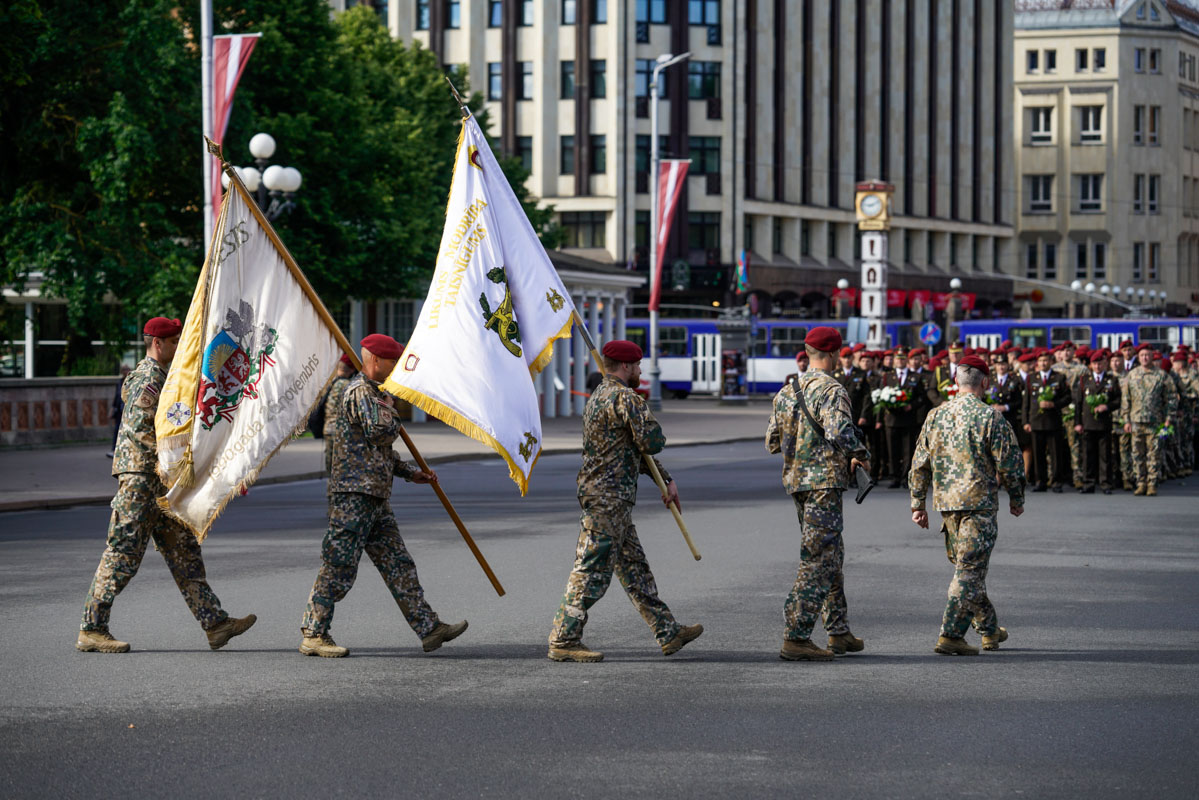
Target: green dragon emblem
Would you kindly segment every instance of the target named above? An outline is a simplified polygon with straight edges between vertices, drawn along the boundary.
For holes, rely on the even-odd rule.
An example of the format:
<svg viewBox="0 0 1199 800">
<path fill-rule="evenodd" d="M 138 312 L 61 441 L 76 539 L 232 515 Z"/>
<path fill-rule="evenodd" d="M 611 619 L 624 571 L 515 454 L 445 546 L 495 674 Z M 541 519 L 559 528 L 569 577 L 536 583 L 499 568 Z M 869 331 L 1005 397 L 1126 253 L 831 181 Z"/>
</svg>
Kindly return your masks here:
<svg viewBox="0 0 1199 800">
<path fill-rule="evenodd" d="M 520 357 L 522 353 L 521 347 L 516 343 L 521 342 L 518 324 L 515 319 L 510 287 L 507 282 L 506 273 L 501 266 L 488 271 L 487 276 L 493 283 L 503 285 L 505 290 L 504 297 L 500 305 L 493 312 L 485 292 L 481 293 L 479 297 L 485 329 L 494 330 L 505 348 L 516 357 Z"/>
</svg>

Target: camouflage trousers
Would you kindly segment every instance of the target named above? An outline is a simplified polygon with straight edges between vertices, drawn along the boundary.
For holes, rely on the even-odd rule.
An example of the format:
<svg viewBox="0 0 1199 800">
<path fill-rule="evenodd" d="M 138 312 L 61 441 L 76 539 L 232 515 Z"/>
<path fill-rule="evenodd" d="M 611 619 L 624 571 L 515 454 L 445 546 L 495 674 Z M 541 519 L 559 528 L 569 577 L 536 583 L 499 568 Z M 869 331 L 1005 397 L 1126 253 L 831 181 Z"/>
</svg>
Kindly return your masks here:
<svg viewBox="0 0 1199 800">
<path fill-rule="evenodd" d="M 1130 479 L 1137 487 L 1142 485 L 1156 487 L 1160 480 L 1162 453 L 1161 440 L 1156 431 L 1157 426 L 1153 424 L 1133 423 L 1130 436 L 1132 444 L 1132 470 Z"/>
<path fill-rule="evenodd" d="M 154 540 L 190 610 L 206 631 L 223 622 L 228 616 L 207 581 L 200 546 L 191 532 L 160 509 L 155 500 L 167 491 L 156 475 L 144 473 L 127 473 L 119 475 L 119 489 L 113 500 L 106 547 L 88 592 L 81 622 L 81 631 L 107 631 L 113 602 L 139 569 L 149 542 Z"/>
<path fill-rule="evenodd" d="M 809 639 L 817 621 L 823 611 L 825 628 L 831 636 L 849 632 L 842 568 L 844 560 L 842 502 L 842 490 L 829 488 L 797 492 L 793 494 L 801 529 L 800 563 L 795 583 L 784 604 L 785 629 L 784 638 L 793 641 Z"/>
<path fill-rule="evenodd" d="M 413 562 L 400 535 L 395 517 L 388 500 L 364 494 L 337 492 L 329 497 L 330 523 L 322 544 L 322 564 L 310 595 L 301 627 L 304 636 L 321 636 L 327 634 L 331 626 L 335 604 L 344 598 L 353 586 L 361 557 L 364 551 L 378 570 L 409 625 L 419 637 L 427 636 L 439 624 L 439 618 L 427 603 Z"/>
<path fill-rule="evenodd" d="M 1133 459 L 1132 434 L 1123 432 L 1121 427 L 1121 431 L 1118 435 L 1120 467 L 1124 484 L 1135 486 L 1136 480 L 1136 474 L 1133 464 Z"/>
<path fill-rule="evenodd" d="M 942 623 L 941 636 L 961 639 L 971 625 L 982 635 L 992 635 L 998 631 L 997 614 L 987 595 L 985 581 L 991 553 L 997 537 L 997 511 L 963 510 L 942 512 L 946 551 L 948 558 L 955 567 L 954 577 L 949 587 L 948 600 Z"/>
<path fill-rule="evenodd" d="M 554 619 L 549 641 L 551 646 L 561 646 L 580 641 L 590 608 L 604 595 L 615 572 L 632 603 L 651 629 L 658 644 L 665 644 L 674 639 L 680 627 L 667 605 L 659 598 L 657 587 L 631 518 L 633 504 L 617 499 L 594 496 L 579 497 L 581 507 L 580 530 L 574 565 L 568 579 L 564 596 Z"/>
<path fill-rule="evenodd" d="M 1074 429 L 1074 422 L 1065 425 L 1066 442 L 1069 452 L 1073 483 L 1077 486 L 1083 485 L 1083 468 L 1084 464 L 1082 456 L 1082 435 L 1077 433 Z"/>
</svg>

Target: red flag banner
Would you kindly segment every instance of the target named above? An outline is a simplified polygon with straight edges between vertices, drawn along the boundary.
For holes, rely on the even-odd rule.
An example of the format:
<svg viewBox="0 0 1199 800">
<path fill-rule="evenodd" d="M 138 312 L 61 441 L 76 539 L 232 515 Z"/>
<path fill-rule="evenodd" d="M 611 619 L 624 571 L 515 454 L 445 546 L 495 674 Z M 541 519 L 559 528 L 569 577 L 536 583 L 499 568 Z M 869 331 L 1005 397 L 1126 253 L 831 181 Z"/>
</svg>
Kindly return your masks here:
<svg viewBox="0 0 1199 800">
<path fill-rule="evenodd" d="M 657 271 L 652 284 L 648 310 L 657 311 L 660 305 L 661 284 L 667 242 L 678 200 L 689 166 L 690 160 L 662 160 L 660 162 L 658 188 L 658 211 L 659 217 L 657 229 L 656 254 Z"/>
<path fill-rule="evenodd" d="M 918 301 L 926 309 L 932 300 L 932 292 L 929 290 L 911 290 L 909 293 L 910 300 L 914 303 Z"/>
<path fill-rule="evenodd" d="M 833 301 L 842 300 L 848 301 L 851 305 L 856 305 L 861 290 L 855 287 L 851 287 L 845 289 L 833 288 L 831 298 Z"/>
<path fill-rule="evenodd" d="M 952 293 L 946 292 L 933 292 L 932 297 L 933 307 L 937 310 L 947 310 Z M 971 293 L 959 292 L 960 306 L 963 312 L 972 311 L 976 297 L 976 293 Z"/>
<path fill-rule="evenodd" d="M 229 122 L 235 90 L 261 33 L 213 36 L 213 87 L 212 98 L 213 142 L 221 144 Z M 218 217 L 222 195 L 220 162 L 213 156 L 212 182 L 213 214 Z"/>
<path fill-rule="evenodd" d="M 905 304 L 907 293 L 905 290 L 899 290 L 891 289 L 887 291 L 887 305 L 889 308 L 896 307 L 903 307 Z"/>
</svg>

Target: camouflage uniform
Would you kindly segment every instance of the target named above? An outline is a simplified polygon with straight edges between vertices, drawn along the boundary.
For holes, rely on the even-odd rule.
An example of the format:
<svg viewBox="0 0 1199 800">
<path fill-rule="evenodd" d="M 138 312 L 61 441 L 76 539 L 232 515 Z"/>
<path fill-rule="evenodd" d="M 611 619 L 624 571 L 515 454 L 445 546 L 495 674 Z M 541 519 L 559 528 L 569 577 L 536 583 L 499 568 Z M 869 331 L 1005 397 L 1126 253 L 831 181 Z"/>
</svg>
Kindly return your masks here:
<svg viewBox="0 0 1199 800">
<path fill-rule="evenodd" d="M 161 390 L 167 371 L 152 358 L 146 356 L 126 379 L 121 393 L 125 403 L 111 472 L 119 481 L 119 488 L 113 500 L 106 547 L 85 601 L 81 631 L 107 631 L 113 601 L 136 573 L 151 539 L 162 554 L 190 610 L 206 631 L 220 625 L 228 616 L 207 582 L 200 546 L 188 528 L 162 512 L 156 500 L 167 492 L 156 474 L 157 457 L 154 419 Z"/>
<path fill-rule="evenodd" d="M 1180 402 L 1179 421 L 1180 426 L 1179 433 L 1183 456 L 1183 467 L 1185 472 L 1189 474 L 1194 468 L 1195 455 L 1194 444 L 1196 425 L 1196 419 L 1199 414 L 1199 372 L 1191 365 L 1185 372 L 1181 371 L 1177 373 L 1182 382 L 1185 401 L 1185 406 Z"/>
<path fill-rule="evenodd" d="M 1166 465 L 1166 475 L 1171 478 L 1181 477 L 1183 468 L 1182 440 L 1184 432 L 1183 418 L 1189 417 L 1189 406 L 1186 396 L 1186 388 L 1181 377 L 1172 369 L 1165 373 L 1172 384 L 1177 398 L 1176 405 L 1176 413 L 1170 417 L 1175 430 L 1174 434 L 1163 441 L 1163 453 Z"/>
<path fill-rule="evenodd" d="M 1153 367 L 1138 367 L 1128 378 L 1123 397 L 1123 406 L 1127 412 L 1126 420 L 1132 424 L 1133 468 L 1134 483 L 1141 487 L 1156 488 L 1159 481 L 1160 438 L 1157 433 L 1158 427 L 1168 419 L 1173 419 L 1177 409 L 1177 396 L 1173 384 L 1161 370 Z"/>
<path fill-rule="evenodd" d="M 391 398 L 379 388 L 379 384 L 360 373 L 347 382 L 333 435 L 333 469 L 329 481 L 330 524 L 322 545 L 322 564 L 308 601 L 301 628 L 304 637 L 326 636 L 331 625 L 335 603 L 343 599 L 353 585 L 362 553 L 366 553 L 379 571 L 409 625 L 421 639 L 430 634 L 440 621 L 426 601 L 413 561 L 402 540 L 390 502 L 393 479 L 399 477 L 409 480 L 419 468 L 402 460 L 391 446 L 400 433 Z"/>
<path fill-rule="evenodd" d="M 1119 460 L 1124 489 L 1130 489 L 1134 487 L 1136 473 L 1133 466 L 1132 449 L 1132 434 L 1124 431 L 1124 424 L 1129 421 L 1127 415 L 1128 405 L 1126 401 L 1118 411 L 1118 416 L 1113 416 L 1113 425 L 1118 431 Z M 1119 379 L 1122 398 L 1127 398 L 1128 384 L 1129 377 L 1140 367 L 1136 365 L 1130 370 L 1126 370 L 1120 373 Z"/>
<path fill-rule="evenodd" d="M 842 494 L 848 483 L 848 455 L 863 461 L 869 460 L 868 446 L 851 417 L 850 399 L 844 388 L 824 371 L 812 370 L 782 388 L 775 397 L 764 444 L 769 452 L 784 454 L 782 479 L 785 490 L 794 498 L 801 529 L 800 561 L 796 581 L 784 604 L 785 639 L 795 641 L 808 640 L 823 609 L 825 628 L 830 635 L 848 634 L 847 607 L 843 583 Z M 796 398 L 796 383 L 810 412 L 824 429 L 825 437 L 819 436 L 798 406 Z M 840 444 L 841 453 L 828 443 L 830 439 Z"/>
<path fill-rule="evenodd" d="M 667 439 L 643 399 L 620 380 L 607 375 L 586 403 L 583 416 L 583 463 L 577 477 L 578 497 L 582 509 L 576 558 L 548 640 L 551 647 L 564 647 L 580 642 L 590 609 L 605 593 L 615 572 L 633 604 L 651 628 L 658 643 L 664 645 L 674 639 L 680 627 L 667 605 L 659 598 L 656 584 L 630 516 L 636 501 L 638 476 L 649 471 L 642 455 L 660 453 Z M 664 467 L 657 464 L 665 483 L 672 479 Z"/>
<path fill-rule="evenodd" d="M 1084 486 L 1082 450 L 1082 437 L 1074 431 L 1074 426 L 1082 418 L 1076 405 L 1074 419 L 1065 424 L 1065 439 L 1069 451 L 1073 482 L 1076 487 Z M 1051 369 L 1061 373 L 1066 377 L 1068 388 L 1072 397 L 1078 384 L 1088 370 L 1087 366 L 1076 360 L 1054 364 Z"/>
<path fill-rule="evenodd" d="M 998 633 L 997 615 L 986 594 L 985 580 L 990 557 L 997 535 L 998 489 L 1001 483 L 1008 492 L 1011 507 L 1023 508 L 1025 481 L 1022 455 L 1014 433 L 1001 413 L 972 394 L 963 394 L 930 413 L 919 437 L 910 477 L 912 511 L 926 510 L 926 496 L 931 483 L 934 490 L 934 505 L 942 514 L 946 553 L 955 568 L 942 625 L 941 636 L 962 639 L 971 623 L 984 637 Z"/>
<path fill-rule="evenodd" d="M 325 470 L 327 475 L 332 475 L 332 461 L 334 446 L 334 438 L 342 401 L 346 389 L 351 379 L 338 376 L 331 383 L 325 398 L 325 414 L 323 426 L 323 434 L 325 441 Z"/>
</svg>

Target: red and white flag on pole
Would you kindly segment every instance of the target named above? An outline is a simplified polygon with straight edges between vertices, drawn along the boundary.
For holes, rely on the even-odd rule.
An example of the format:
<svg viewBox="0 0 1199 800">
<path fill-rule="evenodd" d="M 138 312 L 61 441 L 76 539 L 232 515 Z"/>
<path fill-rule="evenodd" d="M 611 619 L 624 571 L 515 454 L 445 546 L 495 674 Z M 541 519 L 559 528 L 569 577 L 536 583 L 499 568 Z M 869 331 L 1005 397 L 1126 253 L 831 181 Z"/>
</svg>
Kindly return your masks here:
<svg viewBox="0 0 1199 800">
<path fill-rule="evenodd" d="M 651 287 L 649 309 L 655 311 L 659 310 L 662 277 L 666 247 L 678 201 L 689 166 L 690 160 L 661 160 L 660 164 L 658 186 L 658 211 L 657 240 L 654 244 L 656 252 L 657 273 Z"/>
<path fill-rule="evenodd" d="M 212 122 L 213 128 L 211 139 L 221 145 L 229 122 L 235 91 L 257 41 L 261 37 L 260 33 L 213 36 Z M 211 185 L 212 206 L 214 218 L 218 216 L 222 197 L 220 161 L 213 157 Z"/>
</svg>

